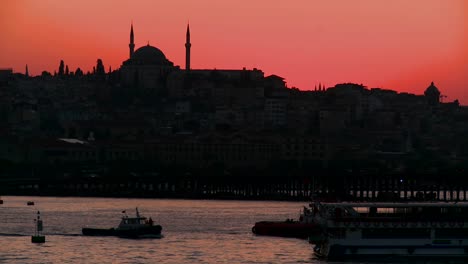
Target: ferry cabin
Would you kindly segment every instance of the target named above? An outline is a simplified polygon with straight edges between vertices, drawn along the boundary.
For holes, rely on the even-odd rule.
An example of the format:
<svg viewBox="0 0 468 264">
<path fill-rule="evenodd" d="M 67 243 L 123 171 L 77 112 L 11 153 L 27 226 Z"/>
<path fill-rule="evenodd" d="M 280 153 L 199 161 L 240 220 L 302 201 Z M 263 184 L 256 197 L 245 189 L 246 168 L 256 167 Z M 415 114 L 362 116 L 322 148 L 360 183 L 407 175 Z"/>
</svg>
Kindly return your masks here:
<svg viewBox="0 0 468 264">
<path fill-rule="evenodd" d="M 315 246 L 315 251 L 317 255 L 331 259 L 390 256 L 415 257 L 468 257 L 468 203 L 326 203 L 314 205 L 314 210 L 317 211 L 317 216 L 327 228 L 326 238 Z"/>
</svg>

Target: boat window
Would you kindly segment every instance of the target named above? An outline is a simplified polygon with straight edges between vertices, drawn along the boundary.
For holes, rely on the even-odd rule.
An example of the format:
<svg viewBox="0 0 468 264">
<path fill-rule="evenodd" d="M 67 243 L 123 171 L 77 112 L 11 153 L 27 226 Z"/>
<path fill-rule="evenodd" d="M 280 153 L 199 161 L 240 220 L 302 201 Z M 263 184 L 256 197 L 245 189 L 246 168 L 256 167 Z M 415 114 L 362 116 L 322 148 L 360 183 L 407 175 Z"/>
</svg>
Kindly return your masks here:
<svg viewBox="0 0 468 264">
<path fill-rule="evenodd" d="M 362 208 L 356 207 L 344 207 L 343 209 L 345 213 L 346 216 L 358 216 L 359 214 L 359 210 Z"/>
<path fill-rule="evenodd" d="M 403 215 L 407 213 L 407 212 L 406 208 L 395 208 L 395 209 L 394 213 L 399 215 Z"/>
<path fill-rule="evenodd" d="M 366 213 L 368 212 L 368 208 L 366 207 L 354 207 L 352 208 L 355 212 L 362 213 Z"/>
<path fill-rule="evenodd" d="M 391 215 L 395 213 L 395 208 L 377 208 L 377 213 L 380 214 L 387 215 Z"/>
<path fill-rule="evenodd" d="M 389 228 L 385 229 L 381 228 L 375 229 L 362 229 L 362 238 L 371 239 L 403 238 L 430 238 L 431 230 L 429 229 L 401 229 Z"/>
</svg>

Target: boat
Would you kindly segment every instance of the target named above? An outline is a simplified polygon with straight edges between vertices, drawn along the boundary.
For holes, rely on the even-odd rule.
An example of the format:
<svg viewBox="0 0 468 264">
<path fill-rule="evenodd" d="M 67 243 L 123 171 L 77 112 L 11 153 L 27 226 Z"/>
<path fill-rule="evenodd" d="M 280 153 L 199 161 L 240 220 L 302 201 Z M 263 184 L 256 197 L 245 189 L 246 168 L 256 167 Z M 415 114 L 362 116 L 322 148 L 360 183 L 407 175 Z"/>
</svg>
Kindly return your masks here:
<svg viewBox="0 0 468 264">
<path fill-rule="evenodd" d="M 31 238 L 31 242 L 34 243 L 45 243 L 45 237 L 42 233 L 43 229 L 43 223 L 40 217 L 40 211 L 38 211 L 37 213 L 37 217 L 38 218 L 34 219 L 35 225 L 35 232 L 33 236 Z"/>
<path fill-rule="evenodd" d="M 27 204 L 29 206 L 35 205 L 36 204 L 32 201 L 28 201 Z"/>
<path fill-rule="evenodd" d="M 413 202 L 401 203 L 326 203 L 318 204 L 318 218 L 322 218 L 326 232 L 325 239 L 314 244 L 314 252 L 318 257 L 333 261 L 364 259 L 392 260 L 399 259 L 410 259 L 417 258 L 433 260 L 439 258 L 443 260 L 461 258 L 468 259 L 468 203 Z"/>
<path fill-rule="evenodd" d="M 136 208 L 136 217 L 128 217 L 125 211 L 121 212 L 124 214 L 121 219 L 120 224 L 115 228 L 104 229 L 98 228 L 82 228 L 82 234 L 86 236 L 114 236 L 128 238 L 160 238 L 162 237 L 161 233 L 162 229 L 161 225 L 155 225 L 151 217 L 148 219 L 144 217 L 139 214 L 138 208 Z"/>
<path fill-rule="evenodd" d="M 311 208 L 304 207 L 303 211 L 300 216 L 298 220 L 291 219 L 287 219 L 284 221 L 264 221 L 256 222 L 252 228 L 252 232 L 257 235 L 288 237 L 307 239 L 307 238 L 312 239 L 317 237 L 321 237 L 323 232 L 322 225 L 316 221 L 314 212 Z"/>
</svg>

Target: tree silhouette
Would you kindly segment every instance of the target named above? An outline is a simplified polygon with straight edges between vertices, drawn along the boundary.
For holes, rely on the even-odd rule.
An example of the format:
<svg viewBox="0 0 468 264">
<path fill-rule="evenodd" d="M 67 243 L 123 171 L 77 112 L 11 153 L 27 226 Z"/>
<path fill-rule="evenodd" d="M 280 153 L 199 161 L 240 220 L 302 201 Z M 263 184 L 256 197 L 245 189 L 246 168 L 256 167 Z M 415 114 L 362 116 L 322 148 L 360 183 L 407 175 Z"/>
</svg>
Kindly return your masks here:
<svg viewBox="0 0 468 264">
<path fill-rule="evenodd" d="M 75 71 L 75 76 L 83 76 L 83 71 L 78 67 Z"/>
<path fill-rule="evenodd" d="M 69 76 L 67 75 L 69 75 L 69 70 L 68 65 L 66 65 L 65 70 L 65 75 Z"/>
<path fill-rule="evenodd" d="M 41 73 L 42 78 L 43 77 L 48 77 L 52 76 L 50 72 L 44 71 Z"/>
<path fill-rule="evenodd" d="M 105 74 L 105 69 L 103 63 L 101 59 L 99 59 L 97 60 L 96 71 L 96 75 L 100 76 L 104 76 Z"/>
<path fill-rule="evenodd" d="M 62 59 L 60 62 L 58 74 L 59 76 L 63 76 L 64 74 L 64 62 Z"/>
</svg>

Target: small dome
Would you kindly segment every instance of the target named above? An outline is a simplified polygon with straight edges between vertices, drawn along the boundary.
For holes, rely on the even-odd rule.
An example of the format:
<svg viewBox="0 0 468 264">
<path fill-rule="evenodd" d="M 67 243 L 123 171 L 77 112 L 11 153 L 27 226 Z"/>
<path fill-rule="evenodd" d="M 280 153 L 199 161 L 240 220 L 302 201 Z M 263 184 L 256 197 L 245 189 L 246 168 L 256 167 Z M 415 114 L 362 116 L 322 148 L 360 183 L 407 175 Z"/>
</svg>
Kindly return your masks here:
<svg viewBox="0 0 468 264">
<path fill-rule="evenodd" d="M 137 64 L 141 64 L 162 65 L 173 65 L 171 62 L 167 60 L 163 52 L 157 48 L 149 45 L 140 48 L 135 51 L 130 60 L 134 63 Z"/>
<path fill-rule="evenodd" d="M 434 95 L 438 96 L 440 95 L 440 91 L 439 90 L 434 84 L 434 82 L 431 82 L 431 84 L 426 90 L 424 93 L 427 97 L 428 96 Z"/>
</svg>

